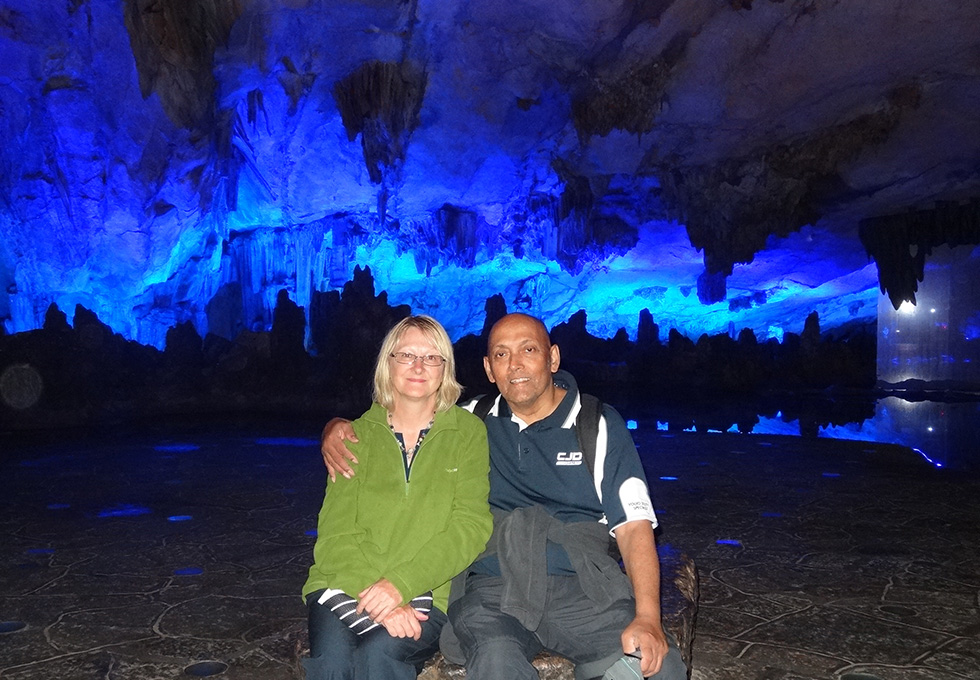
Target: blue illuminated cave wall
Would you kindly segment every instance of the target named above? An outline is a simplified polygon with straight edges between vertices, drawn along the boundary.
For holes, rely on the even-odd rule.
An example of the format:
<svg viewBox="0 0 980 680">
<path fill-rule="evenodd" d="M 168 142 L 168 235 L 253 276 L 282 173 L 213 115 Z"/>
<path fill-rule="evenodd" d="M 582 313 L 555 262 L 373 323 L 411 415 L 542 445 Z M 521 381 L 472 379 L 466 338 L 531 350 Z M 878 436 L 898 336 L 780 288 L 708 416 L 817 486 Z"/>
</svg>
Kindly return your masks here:
<svg viewBox="0 0 980 680">
<path fill-rule="evenodd" d="M 876 272 L 854 237 L 823 220 L 768 242 L 749 264 L 736 264 L 721 301 L 701 302 L 696 287 L 705 259 L 663 200 L 656 174 L 636 171 L 653 147 L 650 138 L 617 129 L 584 139 L 570 122 L 571 98 L 536 43 L 534 26 L 515 43 L 503 31 L 513 17 L 497 16 L 494 3 L 330 3 L 240 3 L 238 15 L 213 19 L 225 29 L 202 75 L 178 48 L 154 45 L 130 1 L 13 0 L 4 3 L 0 47 L 0 168 L 0 318 L 7 334 L 39 328 L 52 302 L 69 316 L 81 304 L 122 336 L 162 349 L 168 328 L 189 320 L 199 332 L 231 338 L 242 329 L 269 329 L 280 289 L 308 312 L 314 293 L 340 289 L 358 266 L 367 266 L 390 301 L 440 318 L 455 339 L 481 330 L 486 298 L 501 292 L 509 309 L 529 311 L 553 327 L 583 308 L 593 335 L 610 338 L 620 327 L 635 337 L 640 311 L 647 308 L 665 336 L 671 327 L 690 337 L 752 329 L 760 340 L 802 330 L 805 316 L 816 310 L 823 329 L 875 321 L 878 295 Z M 408 94 L 424 84 L 424 97 L 385 114 L 352 138 L 340 109 L 337 86 L 368 62 L 424 69 L 424 77 L 399 72 Z M 380 139 L 390 142 L 374 166 L 370 144 Z M 495 68 L 503 59 L 513 63 L 504 79 Z M 539 19 L 561 23 L 559 7 Z M 409 5 L 422 14 L 407 18 Z"/>
</svg>

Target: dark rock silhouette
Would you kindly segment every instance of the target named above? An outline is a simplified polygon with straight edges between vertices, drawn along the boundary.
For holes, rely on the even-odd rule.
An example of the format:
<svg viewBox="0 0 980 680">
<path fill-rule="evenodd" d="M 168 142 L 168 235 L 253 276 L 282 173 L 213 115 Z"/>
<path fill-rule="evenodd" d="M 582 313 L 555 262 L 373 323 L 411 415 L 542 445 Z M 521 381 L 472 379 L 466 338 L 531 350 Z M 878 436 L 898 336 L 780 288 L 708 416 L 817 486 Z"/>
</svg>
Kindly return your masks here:
<svg viewBox="0 0 980 680">
<path fill-rule="evenodd" d="M 44 329 L 0 337 L 1 430 L 112 422 L 162 416 L 255 413 L 323 417 L 330 414 L 355 415 L 370 402 L 374 364 L 383 336 L 397 321 L 412 313 L 408 306 L 389 306 L 386 292 L 375 294 L 371 270 L 358 268 L 341 292 L 316 293 L 310 313 L 310 350 L 305 349 L 306 313 L 281 289 L 270 330 L 239 330 L 232 341 L 212 332 L 202 339 L 191 323 L 180 323 L 168 330 L 163 351 L 122 338 L 85 307 L 77 306 L 71 326 L 64 313 L 53 304 L 46 312 Z M 561 348 L 562 366 L 574 372 L 582 388 L 614 404 L 643 403 L 672 429 L 751 431 L 760 415 L 781 413 L 788 420 L 799 418 L 802 435 L 815 435 L 819 425 L 838 424 L 873 414 L 872 394 L 875 378 L 875 337 L 871 330 L 837 338 L 821 334 L 818 316 L 811 314 L 799 335 L 787 332 L 782 343 L 770 340 L 760 344 L 752 331 L 744 328 L 735 340 L 727 334 L 701 336 L 695 342 L 671 328 L 664 344 L 650 311 L 641 311 L 636 342 L 622 329 L 608 340 L 590 335 L 584 310 L 551 329 L 551 338 Z M 468 335 L 456 342 L 457 374 L 467 396 L 496 391 L 482 369 L 489 329 L 508 311 L 502 295 L 486 299 L 486 320 L 479 335 Z M 224 288 L 218 297 L 228 300 Z"/>
</svg>

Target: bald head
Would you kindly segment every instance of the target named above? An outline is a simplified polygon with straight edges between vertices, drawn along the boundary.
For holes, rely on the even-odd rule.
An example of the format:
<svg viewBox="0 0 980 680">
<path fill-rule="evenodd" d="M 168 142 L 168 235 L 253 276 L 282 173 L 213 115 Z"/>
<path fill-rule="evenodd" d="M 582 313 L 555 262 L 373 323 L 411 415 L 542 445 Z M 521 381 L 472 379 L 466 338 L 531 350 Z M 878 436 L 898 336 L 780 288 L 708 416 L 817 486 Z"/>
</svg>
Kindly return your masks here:
<svg viewBox="0 0 980 680">
<path fill-rule="evenodd" d="M 550 338 L 544 323 L 535 317 L 521 313 L 512 313 L 506 315 L 496 322 L 491 328 L 488 338 L 487 356 L 489 356 L 494 342 L 495 334 L 508 334 L 519 328 L 527 337 L 535 337 L 544 347 L 550 347 Z"/>
</svg>

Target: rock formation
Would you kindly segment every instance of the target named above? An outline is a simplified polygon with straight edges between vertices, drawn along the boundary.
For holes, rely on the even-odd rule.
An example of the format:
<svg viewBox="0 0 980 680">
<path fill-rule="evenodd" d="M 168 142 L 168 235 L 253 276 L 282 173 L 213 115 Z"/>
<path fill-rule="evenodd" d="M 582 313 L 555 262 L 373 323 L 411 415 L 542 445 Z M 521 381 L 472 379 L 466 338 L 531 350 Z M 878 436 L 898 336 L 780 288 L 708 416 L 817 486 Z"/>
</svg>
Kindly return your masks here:
<svg viewBox="0 0 980 680">
<path fill-rule="evenodd" d="M 635 338 L 640 310 L 647 308 L 663 333 L 673 327 L 690 337 L 749 327 L 761 340 L 794 329 L 815 310 L 826 328 L 874 320 L 879 284 L 894 304 L 913 298 L 931 243 L 977 243 L 980 141 L 980 6 L 973 0 L 915 3 L 820 0 L 466 0 L 8 0 L 0 10 L 0 319 L 7 334 L 40 328 L 51 302 L 69 314 L 80 304 L 126 338 L 163 348 L 168 330 L 189 322 L 199 334 L 234 339 L 241 332 L 269 328 L 280 289 L 310 316 L 319 295 L 340 291 L 358 266 L 368 266 L 393 303 L 439 316 L 457 338 L 480 330 L 484 299 L 501 293 L 508 307 L 529 310 L 554 325 L 585 309 L 593 334 L 609 338 L 621 327 Z"/>
</svg>

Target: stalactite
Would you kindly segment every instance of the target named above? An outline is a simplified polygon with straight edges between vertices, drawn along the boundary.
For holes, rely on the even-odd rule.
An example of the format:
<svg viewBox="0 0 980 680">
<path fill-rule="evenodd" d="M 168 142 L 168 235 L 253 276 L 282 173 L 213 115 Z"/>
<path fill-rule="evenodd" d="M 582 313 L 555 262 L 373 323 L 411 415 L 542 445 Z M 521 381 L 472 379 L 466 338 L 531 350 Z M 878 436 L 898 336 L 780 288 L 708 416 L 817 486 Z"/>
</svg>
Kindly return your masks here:
<svg viewBox="0 0 980 680">
<path fill-rule="evenodd" d="M 880 288 L 897 310 L 904 300 L 915 303 L 915 294 L 924 276 L 925 263 L 933 248 L 943 244 L 951 246 L 980 244 L 980 198 L 975 198 L 966 203 L 940 202 L 935 208 L 862 220 L 859 225 L 859 236 L 866 251 L 877 265 Z"/>
<path fill-rule="evenodd" d="M 213 120 L 215 83 L 213 73 L 213 58 L 216 47 L 225 43 L 235 22 L 244 10 L 242 0 L 196 0 L 190 3 L 183 0 L 125 0 L 125 20 L 139 76 L 140 88 L 144 98 L 156 91 L 169 117 L 177 124 L 190 129 L 206 129 Z"/>
<path fill-rule="evenodd" d="M 572 120 L 580 137 L 586 139 L 592 135 L 605 136 L 615 128 L 637 134 L 648 132 L 653 129 L 654 121 L 662 106 L 665 90 L 673 69 L 682 59 L 690 36 L 683 32 L 674 37 L 669 45 L 657 58 L 644 64 L 632 67 L 616 79 L 609 81 L 594 77 L 581 95 L 572 102 Z"/>
<path fill-rule="evenodd" d="M 709 167 L 682 166 L 679 160 L 664 164 L 660 176 L 664 199 L 685 223 L 693 246 L 706 253 L 705 264 L 712 273 L 731 274 L 735 263 L 751 263 L 755 254 L 764 249 L 769 235 L 784 237 L 819 218 L 828 187 L 837 188 L 841 181 L 836 171 L 842 164 L 854 158 L 864 149 L 883 143 L 898 125 L 904 111 L 918 106 L 921 91 L 915 83 L 892 92 L 877 112 L 857 116 L 845 123 L 818 132 L 792 143 L 784 143 Z"/>
<path fill-rule="evenodd" d="M 427 74 L 409 61 L 401 63 L 372 61 L 365 63 L 334 85 L 333 94 L 349 140 L 353 141 L 360 134 L 365 162 L 372 182 L 380 184 L 385 171 L 391 169 L 404 160 L 409 138 L 419 121 L 418 116 L 427 86 Z"/>
<path fill-rule="evenodd" d="M 726 282 L 726 277 L 724 274 L 711 272 L 706 265 L 705 270 L 697 277 L 697 296 L 701 303 L 707 305 L 722 301 L 726 298 L 727 291 Z"/>
</svg>

